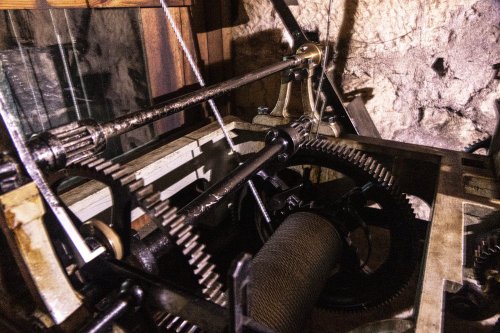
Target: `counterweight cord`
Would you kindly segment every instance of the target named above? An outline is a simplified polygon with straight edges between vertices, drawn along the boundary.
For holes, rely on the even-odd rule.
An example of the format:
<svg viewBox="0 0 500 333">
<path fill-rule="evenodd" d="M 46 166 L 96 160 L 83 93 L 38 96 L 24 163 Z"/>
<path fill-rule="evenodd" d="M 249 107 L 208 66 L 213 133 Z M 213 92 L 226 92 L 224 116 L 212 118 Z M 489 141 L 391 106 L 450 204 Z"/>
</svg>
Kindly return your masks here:
<svg viewBox="0 0 500 333">
<path fill-rule="evenodd" d="M 165 0 L 161 0 L 162 7 L 169 23 L 172 28 L 190 66 L 195 76 L 201 87 L 205 87 L 206 84 L 196 63 L 192 54 L 184 40 L 181 33 L 174 20 L 170 12 Z M 219 125 L 232 152 L 237 156 L 240 156 L 236 151 L 235 145 L 226 128 L 218 108 L 213 99 L 209 99 L 208 103 Z M 248 180 L 248 185 L 266 222 L 270 225 L 271 219 L 263 203 L 252 180 Z"/>
<path fill-rule="evenodd" d="M 321 69 L 321 73 L 316 94 L 314 108 L 315 112 L 317 112 L 322 89 L 325 75 L 326 73 L 326 67 L 329 55 L 329 44 L 330 26 L 331 20 L 332 0 L 329 1 L 328 9 L 327 28 L 325 42 L 325 49 Z M 315 137 L 318 138 L 319 132 L 319 127 L 322 120 L 324 111 L 326 107 L 326 95 L 320 110 L 318 122 L 316 128 L 316 132 Z M 312 125 L 311 130 L 312 132 Z"/>
</svg>

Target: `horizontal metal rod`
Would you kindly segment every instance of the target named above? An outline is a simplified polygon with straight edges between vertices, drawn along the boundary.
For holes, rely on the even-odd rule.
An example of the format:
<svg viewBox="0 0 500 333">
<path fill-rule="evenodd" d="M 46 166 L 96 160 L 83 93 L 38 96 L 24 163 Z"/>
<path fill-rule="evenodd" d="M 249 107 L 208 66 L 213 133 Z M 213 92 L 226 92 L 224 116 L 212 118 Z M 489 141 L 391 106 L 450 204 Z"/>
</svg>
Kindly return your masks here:
<svg viewBox="0 0 500 333">
<path fill-rule="evenodd" d="M 280 62 L 241 76 L 227 80 L 221 83 L 206 87 L 179 97 L 160 105 L 150 109 L 142 110 L 117 118 L 112 121 L 102 124 L 101 126 L 105 139 L 111 138 L 152 122 L 192 107 L 210 99 L 218 97 L 233 90 L 271 75 L 284 70 L 298 66 L 308 58 L 298 55 Z"/>
<path fill-rule="evenodd" d="M 143 303 L 157 310 L 165 311 L 180 317 L 199 327 L 202 331 L 207 332 L 221 333 L 226 332 L 229 324 L 229 313 L 226 309 L 184 290 L 169 282 L 158 277 L 131 266 L 121 261 L 98 259 L 88 264 L 85 268 L 85 272 L 91 276 L 97 281 L 101 281 L 114 282 L 122 280 L 132 280 L 144 290 Z"/>
<path fill-rule="evenodd" d="M 287 144 L 284 139 L 279 139 L 262 149 L 254 158 L 242 164 L 220 181 L 215 184 L 179 211 L 179 215 L 183 215 L 189 224 L 197 223 L 203 215 L 218 205 L 226 197 L 238 189 L 245 183 L 267 163 L 285 150 Z"/>
</svg>

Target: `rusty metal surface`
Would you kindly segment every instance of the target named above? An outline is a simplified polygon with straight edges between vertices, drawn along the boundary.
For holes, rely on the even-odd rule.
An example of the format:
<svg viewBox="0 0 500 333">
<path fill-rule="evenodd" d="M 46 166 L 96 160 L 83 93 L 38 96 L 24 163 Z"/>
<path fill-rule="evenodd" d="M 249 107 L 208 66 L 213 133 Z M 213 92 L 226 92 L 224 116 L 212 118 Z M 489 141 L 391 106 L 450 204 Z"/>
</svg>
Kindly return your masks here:
<svg viewBox="0 0 500 333">
<path fill-rule="evenodd" d="M 207 100 L 220 96 L 230 91 L 283 70 L 300 65 L 308 54 L 303 57 L 299 56 L 292 57 L 284 61 L 274 64 L 245 75 L 231 79 L 222 83 L 203 88 L 175 99 L 164 104 L 148 110 L 138 111 L 101 125 L 102 130 L 106 139 L 119 135 L 166 116 L 176 113 Z"/>
<path fill-rule="evenodd" d="M 492 211 L 500 211 L 500 199 L 497 188 L 498 182 L 492 158 L 455 151 L 372 138 L 348 136 L 344 138 L 331 138 L 331 140 L 362 150 L 384 161 L 389 170 L 395 170 L 403 186 L 402 191 L 411 194 L 415 190 L 422 197 L 426 197 L 430 202 L 432 213 L 430 228 L 424 248 L 424 254 L 419 281 L 419 293 L 416 298 L 415 313 L 416 332 L 442 332 L 445 314 L 444 301 L 445 292 L 457 292 L 463 282 L 464 254 L 464 224 L 465 206 L 470 205 L 482 206 Z M 234 126 L 235 130 L 252 128 L 256 130 L 266 127 L 237 122 Z M 430 166 L 430 170 L 419 170 L 421 164 Z M 435 169 L 437 176 L 433 174 Z"/>
<path fill-rule="evenodd" d="M 73 246 L 80 264 L 88 262 L 104 252 L 104 248 L 100 247 L 92 251 L 87 245 L 72 222 L 67 213 L 62 206 L 58 198 L 53 192 L 34 158 L 24 136 L 18 119 L 13 113 L 16 108 L 8 83 L 2 69 L 0 67 L 0 115 L 11 138 L 11 141 L 17 152 L 19 159 L 27 173 L 36 185 L 59 222 L 62 228 L 71 240 L 71 245 Z"/>
<path fill-rule="evenodd" d="M 34 298 L 40 302 L 48 312 L 55 324 L 60 324 L 81 306 L 81 302 L 69 283 L 52 247 L 50 239 L 43 223 L 44 209 L 40 195 L 34 183 L 30 183 L 4 195 L 0 196 L 0 202 L 2 213 L 0 217 L 0 224 L 12 250 L 16 255 L 17 262 Z"/>
<path fill-rule="evenodd" d="M 359 95 L 346 106 L 346 110 L 350 117 L 353 123 L 353 125 L 360 135 L 372 137 L 377 138 L 381 138 L 380 134 L 378 130 L 374 124 L 364 104 L 363 100 Z"/>
<path fill-rule="evenodd" d="M 484 207 L 492 211 L 500 211 L 500 200 L 494 187 L 497 182 L 491 157 L 475 155 L 459 152 L 408 144 L 372 138 L 354 137 L 337 138 L 331 137 L 331 140 L 362 150 L 377 157 L 402 180 L 402 192 L 419 196 L 430 203 L 432 211 L 432 222 L 425 246 L 425 255 L 419 280 L 420 292 L 416 297 L 414 318 L 417 332 L 440 332 L 443 328 L 443 319 L 445 315 L 444 300 L 444 292 L 456 292 L 463 282 L 464 216 L 466 207 L 471 205 Z M 160 149 L 131 163 L 140 175 L 148 178 L 149 170 L 159 174 L 146 181 L 149 183 L 169 172 L 173 154 L 200 148 L 207 141 L 217 141 L 222 139 L 222 134 L 213 123 L 180 139 L 174 144 L 168 144 L 166 149 Z M 268 128 L 260 125 L 245 123 L 231 117 L 225 119 L 230 134 L 236 137 L 236 142 L 241 142 L 237 137 L 246 133 L 261 133 Z M 261 146 L 261 142 L 249 141 L 238 149 L 246 152 L 257 151 Z M 86 200 L 84 190 L 81 195 L 72 204 L 76 205 Z M 175 185 L 169 191 L 175 192 Z M 189 161 L 185 159 L 179 166 Z"/>
</svg>

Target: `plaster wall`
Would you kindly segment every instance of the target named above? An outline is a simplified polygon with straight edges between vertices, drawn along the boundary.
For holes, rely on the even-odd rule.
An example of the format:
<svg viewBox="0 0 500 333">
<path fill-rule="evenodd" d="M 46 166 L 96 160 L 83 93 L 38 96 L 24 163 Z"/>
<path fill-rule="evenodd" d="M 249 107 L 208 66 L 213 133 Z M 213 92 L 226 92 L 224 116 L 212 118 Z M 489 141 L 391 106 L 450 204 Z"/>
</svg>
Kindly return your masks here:
<svg viewBox="0 0 500 333">
<path fill-rule="evenodd" d="M 500 1 L 496 0 L 379 0 L 332 0 L 332 6 L 329 41 L 336 51 L 328 69 L 346 98 L 360 93 L 365 99 L 367 108 L 383 138 L 459 150 L 473 141 L 493 132 L 496 121 L 494 100 L 500 97 L 500 80 L 494 80 L 493 65 L 500 62 Z M 278 60 L 289 51 L 288 37 L 280 20 L 268 0 L 242 0 L 238 13 L 238 23 L 233 29 L 235 74 L 241 74 Z M 279 78 L 273 77 L 235 93 L 239 116 L 248 119 L 255 115 L 257 106 L 273 106 L 278 94 Z M 328 9 L 328 0 L 298 0 L 299 6 L 291 6 L 292 11 L 303 28 L 318 35 L 321 42 L 326 40 Z M 438 70 L 431 68 L 437 60 Z"/>
</svg>

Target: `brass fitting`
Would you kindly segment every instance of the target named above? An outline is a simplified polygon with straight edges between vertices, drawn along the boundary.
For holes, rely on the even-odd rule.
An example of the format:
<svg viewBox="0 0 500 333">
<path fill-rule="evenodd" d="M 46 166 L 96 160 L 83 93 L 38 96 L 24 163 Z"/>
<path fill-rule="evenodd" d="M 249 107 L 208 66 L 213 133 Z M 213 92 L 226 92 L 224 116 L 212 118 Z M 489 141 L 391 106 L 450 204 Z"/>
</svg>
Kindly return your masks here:
<svg viewBox="0 0 500 333">
<path fill-rule="evenodd" d="M 323 56 L 323 48 L 321 44 L 317 43 L 309 42 L 299 47 L 296 53 L 297 57 L 298 57 L 304 60 L 308 60 L 308 64 L 314 67 L 320 64 Z"/>
</svg>

